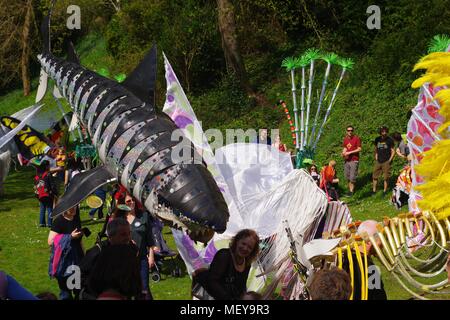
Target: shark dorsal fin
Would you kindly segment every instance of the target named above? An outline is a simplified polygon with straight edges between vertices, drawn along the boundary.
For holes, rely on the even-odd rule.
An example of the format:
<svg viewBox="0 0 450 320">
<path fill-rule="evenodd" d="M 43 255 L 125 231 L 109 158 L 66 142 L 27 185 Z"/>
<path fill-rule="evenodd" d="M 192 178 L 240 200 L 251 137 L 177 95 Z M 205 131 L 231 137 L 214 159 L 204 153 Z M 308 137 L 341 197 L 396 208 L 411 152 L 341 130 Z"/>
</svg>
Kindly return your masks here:
<svg viewBox="0 0 450 320">
<path fill-rule="evenodd" d="M 155 44 L 151 49 L 144 58 L 139 64 L 131 73 L 122 84 L 125 87 L 129 90 L 140 99 L 153 105 L 155 104 L 155 88 L 156 84 L 157 62 L 157 48 Z"/>
<path fill-rule="evenodd" d="M 74 46 L 72 42 L 73 41 L 69 41 L 68 43 L 67 52 L 67 61 L 72 62 L 79 65 L 80 64 L 80 60 L 77 54 Z"/>
</svg>

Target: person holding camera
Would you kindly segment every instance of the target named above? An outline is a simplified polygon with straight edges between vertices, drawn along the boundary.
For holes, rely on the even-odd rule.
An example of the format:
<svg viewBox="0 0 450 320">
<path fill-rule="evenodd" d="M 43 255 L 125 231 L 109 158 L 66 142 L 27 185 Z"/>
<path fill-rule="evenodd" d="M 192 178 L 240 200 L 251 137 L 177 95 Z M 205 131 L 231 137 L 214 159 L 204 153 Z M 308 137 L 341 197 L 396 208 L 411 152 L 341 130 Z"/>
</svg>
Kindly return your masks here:
<svg viewBox="0 0 450 320">
<path fill-rule="evenodd" d="M 96 244 L 91 249 L 87 250 L 86 254 L 79 264 L 81 275 L 81 288 L 80 299 L 85 300 L 93 300 L 98 298 L 88 284 L 88 280 L 97 261 L 100 254 L 103 249 L 110 246 L 130 244 L 135 248 L 137 257 L 138 249 L 131 241 L 131 228 L 129 223 L 123 218 L 117 218 L 108 223 L 106 230 L 107 239 L 102 241 L 98 239 Z"/>
<path fill-rule="evenodd" d="M 375 162 L 373 172 L 373 194 L 377 193 L 376 192 L 378 179 L 383 173 L 384 181 L 384 190 L 383 194 L 386 195 L 388 187 L 388 183 L 390 176 L 391 172 L 391 165 L 393 158 L 395 154 L 394 145 L 394 141 L 388 135 L 389 130 L 386 126 L 382 126 L 379 131 L 380 136 L 376 138 L 374 142 L 375 148 Z"/>
<path fill-rule="evenodd" d="M 81 224 L 78 207 L 73 207 L 54 219 L 48 238 L 48 243 L 52 248 L 49 266 L 49 275 L 57 279 L 60 290 L 60 300 L 67 300 L 78 299 L 79 289 L 69 289 L 67 282 L 73 271 L 73 266 L 78 266 L 84 255 L 82 244 L 82 239 L 83 235 L 89 236 L 90 232 L 88 228 L 81 228 Z"/>
</svg>

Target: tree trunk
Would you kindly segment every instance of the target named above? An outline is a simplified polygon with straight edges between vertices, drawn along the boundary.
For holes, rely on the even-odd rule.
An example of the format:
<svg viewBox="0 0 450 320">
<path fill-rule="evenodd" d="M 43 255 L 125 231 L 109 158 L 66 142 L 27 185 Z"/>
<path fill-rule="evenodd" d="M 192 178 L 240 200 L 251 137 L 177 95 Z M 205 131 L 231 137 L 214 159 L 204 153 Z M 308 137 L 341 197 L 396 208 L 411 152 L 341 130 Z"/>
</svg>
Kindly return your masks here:
<svg viewBox="0 0 450 320">
<path fill-rule="evenodd" d="M 32 0 L 28 0 L 27 3 L 26 14 L 23 28 L 22 39 L 22 46 L 21 67 L 23 90 L 24 96 L 28 96 L 30 93 L 30 85 L 29 62 L 29 54 L 30 50 L 29 37 L 31 20 L 32 10 Z"/>
<path fill-rule="evenodd" d="M 240 52 L 239 43 L 237 37 L 234 8 L 232 0 L 217 0 L 218 10 L 218 23 L 222 41 L 222 47 L 224 52 L 227 68 L 229 70 L 231 69 L 237 77 L 243 90 L 250 96 L 255 96 L 255 94 L 249 83 L 246 71 Z"/>
</svg>

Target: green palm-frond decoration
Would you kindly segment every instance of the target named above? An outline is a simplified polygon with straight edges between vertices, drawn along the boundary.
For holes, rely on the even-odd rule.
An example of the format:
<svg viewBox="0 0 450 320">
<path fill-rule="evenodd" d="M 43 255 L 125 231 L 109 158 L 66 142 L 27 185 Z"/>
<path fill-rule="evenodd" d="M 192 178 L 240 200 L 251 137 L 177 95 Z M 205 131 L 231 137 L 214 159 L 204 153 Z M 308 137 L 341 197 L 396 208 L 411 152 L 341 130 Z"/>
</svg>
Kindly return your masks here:
<svg viewBox="0 0 450 320">
<path fill-rule="evenodd" d="M 304 54 L 300 56 L 297 58 L 298 66 L 299 67 L 305 67 L 309 64 L 311 60 L 307 54 L 305 52 Z"/>
<path fill-rule="evenodd" d="M 428 53 L 439 52 L 443 52 L 447 50 L 447 49 L 450 45 L 450 37 L 447 35 L 442 34 L 440 35 L 435 35 L 431 41 L 428 47 Z"/>
<path fill-rule="evenodd" d="M 350 58 L 340 58 L 337 60 L 337 64 L 343 68 L 343 69 L 350 70 L 352 69 L 354 65 L 354 61 Z"/>
<path fill-rule="evenodd" d="M 308 58 L 311 62 L 311 60 L 316 60 L 320 58 L 321 57 L 321 53 L 320 50 L 313 48 L 309 48 L 304 54 L 304 56 Z"/>
<path fill-rule="evenodd" d="M 292 57 L 286 57 L 282 62 L 282 67 L 285 67 L 287 71 L 290 71 L 296 68 L 297 63 L 296 58 Z"/>
<path fill-rule="evenodd" d="M 337 54 L 333 53 L 326 53 L 321 56 L 321 58 L 329 64 L 336 64 L 337 60 L 338 62 L 339 56 Z"/>
</svg>

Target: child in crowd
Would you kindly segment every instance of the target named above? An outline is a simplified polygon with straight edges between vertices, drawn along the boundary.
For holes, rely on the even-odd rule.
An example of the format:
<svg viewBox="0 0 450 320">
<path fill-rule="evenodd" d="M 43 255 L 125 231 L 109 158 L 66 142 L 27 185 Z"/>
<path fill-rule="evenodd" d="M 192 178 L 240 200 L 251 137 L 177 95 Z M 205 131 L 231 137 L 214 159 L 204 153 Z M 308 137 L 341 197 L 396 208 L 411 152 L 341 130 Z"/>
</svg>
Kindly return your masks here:
<svg viewBox="0 0 450 320">
<path fill-rule="evenodd" d="M 309 172 L 311 176 L 314 180 L 319 187 L 320 181 L 320 174 L 318 173 L 317 166 L 315 165 L 311 165 L 309 169 Z"/>
<path fill-rule="evenodd" d="M 49 171 L 50 165 L 48 161 L 44 160 L 41 164 L 37 169 L 36 175 L 34 179 L 35 181 L 35 188 L 34 186 L 36 197 L 38 198 L 40 205 L 40 218 L 39 223 L 40 227 L 46 227 L 45 218 L 45 213 L 48 212 L 47 222 L 47 226 L 51 228 L 52 222 L 53 201 L 56 193 L 55 187 L 52 180 Z"/>
</svg>

